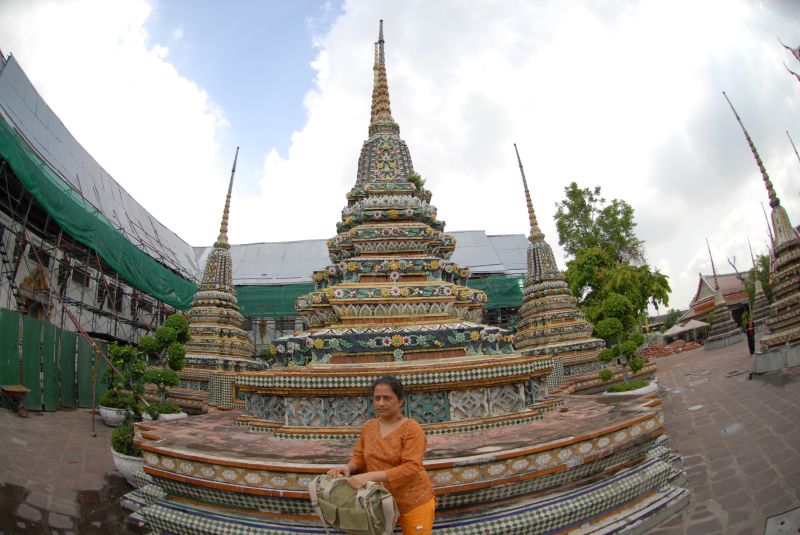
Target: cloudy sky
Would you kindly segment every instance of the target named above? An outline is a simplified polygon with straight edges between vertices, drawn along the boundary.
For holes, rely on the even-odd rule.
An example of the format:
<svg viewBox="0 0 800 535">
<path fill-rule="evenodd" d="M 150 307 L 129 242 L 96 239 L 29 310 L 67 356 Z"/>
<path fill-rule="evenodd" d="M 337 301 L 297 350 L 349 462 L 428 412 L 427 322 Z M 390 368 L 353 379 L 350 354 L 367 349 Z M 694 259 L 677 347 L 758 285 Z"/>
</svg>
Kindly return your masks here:
<svg viewBox="0 0 800 535">
<path fill-rule="evenodd" d="M 566 185 L 601 186 L 607 198 L 623 198 L 635 208 L 639 235 L 646 243 L 648 261 L 671 277 L 673 307 L 686 307 L 694 292 L 699 271 L 711 271 L 704 239 L 709 239 L 719 271 L 732 271 L 725 258 L 735 257 L 739 269 L 749 268 L 748 236 L 756 253 L 766 251 L 766 229 L 761 204 L 769 209 L 763 184 L 742 134 L 720 91 L 726 90 L 747 125 L 794 225 L 800 224 L 800 165 L 785 132 L 800 142 L 800 83 L 787 72 L 784 63 L 800 73 L 800 65 L 777 41 L 800 46 L 800 3 L 789 0 L 619 1 L 404 1 L 285 2 L 4 0 L 0 6 L 0 51 L 14 54 L 39 91 L 80 142 L 148 210 L 192 245 L 208 245 L 215 240 L 235 146 L 241 146 L 229 235 L 233 243 L 330 238 L 355 177 L 359 149 L 368 132 L 373 49 L 379 19 L 384 18 L 388 75 L 393 114 L 449 231 L 483 229 L 492 234 L 527 233 L 525 205 L 512 143 L 518 143 L 540 222 L 552 246 L 558 246 L 552 215 Z"/>
</svg>

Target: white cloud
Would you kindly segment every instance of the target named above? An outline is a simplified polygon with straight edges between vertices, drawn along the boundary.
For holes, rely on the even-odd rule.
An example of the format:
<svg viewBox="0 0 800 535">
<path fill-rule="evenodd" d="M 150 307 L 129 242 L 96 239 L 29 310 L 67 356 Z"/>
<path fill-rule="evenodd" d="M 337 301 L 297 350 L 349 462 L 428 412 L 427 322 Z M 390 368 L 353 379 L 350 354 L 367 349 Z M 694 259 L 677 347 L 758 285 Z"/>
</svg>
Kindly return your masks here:
<svg viewBox="0 0 800 535">
<path fill-rule="evenodd" d="M 790 215 L 800 220 L 796 191 L 788 186 L 797 169 L 788 164 L 789 145 L 776 138 L 798 120 L 798 85 L 783 70 L 784 55 L 774 35 L 800 43 L 800 35 L 784 14 L 744 2 L 658 2 L 645 0 L 618 6 L 614 12 L 591 3 L 475 3 L 467 10 L 458 2 L 347 3 L 343 14 L 320 43 L 317 86 L 307 97 L 308 124 L 294 135 L 287 159 L 272 151 L 266 159 L 262 199 L 248 198 L 247 214 L 238 211 L 242 222 L 265 210 L 264 225 L 252 228 L 247 241 L 332 236 L 345 193 L 353 183 L 360 141 L 366 137 L 371 83 L 371 48 L 379 18 L 385 19 L 388 74 L 393 113 L 409 146 L 416 169 L 427 179 L 440 214 L 451 230 L 484 229 L 492 233 L 525 232 L 527 220 L 512 143 L 519 144 L 540 222 L 552 245 L 557 246 L 553 205 L 563 197 L 563 187 L 574 179 L 582 186 L 601 185 L 607 198 L 620 197 L 633 204 L 651 262 L 671 276 L 673 307 L 686 307 L 695 289 L 698 270 L 709 271 L 704 237 L 713 243 L 719 270 L 729 272 L 726 257 L 735 255 L 739 269 L 749 266 L 748 235 L 759 253 L 765 228 L 759 201 L 767 200 L 751 155 L 721 93 L 724 88 L 734 97 L 785 199 Z"/>
<path fill-rule="evenodd" d="M 43 97 L 86 149 L 135 198 L 161 221 L 192 244 L 204 244 L 216 238 L 228 175 L 219 157 L 219 139 L 227 124 L 224 114 L 202 89 L 178 72 L 169 62 L 169 48 L 161 44 L 150 44 L 144 27 L 152 7 L 142 0 L 111 2 L 98 0 L 87 2 L 64 1 L 42 2 L 4 2 L 0 9 L 0 45 L 5 53 L 13 53 Z"/>
</svg>

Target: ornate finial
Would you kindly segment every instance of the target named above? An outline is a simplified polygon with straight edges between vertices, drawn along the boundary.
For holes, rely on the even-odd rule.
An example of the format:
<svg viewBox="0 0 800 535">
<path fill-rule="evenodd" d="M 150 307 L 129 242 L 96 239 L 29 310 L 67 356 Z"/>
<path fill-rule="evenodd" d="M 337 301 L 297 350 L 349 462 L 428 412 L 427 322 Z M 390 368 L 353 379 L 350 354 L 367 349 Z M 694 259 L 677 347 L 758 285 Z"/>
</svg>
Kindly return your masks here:
<svg viewBox="0 0 800 535">
<path fill-rule="evenodd" d="M 800 155 L 788 131 L 788 129 L 786 132 L 787 136 L 798 159 L 800 162 Z"/>
<path fill-rule="evenodd" d="M 221 223 L 219 236 L 213 247 L 222 247 L 227 249 L 230 247 L 228 242 L 227 233 L 229 213 L 233 182 L 238 158 L 239 147 L 237 146 L 234 160 L 232 168 L 230 180 Z"/>
<path fill-rule="evenodd" d="M 772 231 L 772 227 L 769 218 L 766 213 L 765 209 L 762 202 L 761 204 L 762 210 L 765 220 L 768 232 L 768 236 L 770 240 L 771 246 L 774 250 L 775 244 L 775 240 L 774 235 Z"/>
<path fill-rule="evenodd" d="M 756 268 L 756 264 L 755 259 L 753 253 L 752 247 L 748 235 L 747 240 L 752 264 L 754 269 Z"/>
<path fill-rule="evenodd" d="M 516 144 L 514 142 L 514 146 L 518 161 L 523 183 L 530 223 L 530 230 L 529 241 L 534 242 L 538 242 L 544 240 L 544 235 L 539 227 L 535 214 L 521 160 Z"/>
<path fill-rule="evenodd" d="M 706 237 L 706 241 L 710 259 L 711 261 L 713 277 L 714 277 L 715 290 L 719 292 L 719 285 L 712 254 L 711 252 L 709 243 L 707 238 Z"/>
<path fill-rule="evenodd" d="M 773 186 L 761 159 L 753 142 L 734 107 L 724 91 L 722 91 L 732 110 L 744 133 L 744 134 L 754 156 L 766 187 L 770 201 L 770 206 L 774 208 L 780 205 L 780 201 L 775 192 Z"/>
<path fill-rule="evenodd" d="M 378 40 L 375 44 L 375 54 L 373 70 L 374 72 L 374 80 L 371 113 L 371 118 L 369 130 L 370 136 L 380 133 L 399 134 L 399 127 L 393 119 L 391 114 L 389 94 L 385 63 L 384 41 L 383 34 L 383 20 L 380 20 L 379 35 Z"/>
</svg>

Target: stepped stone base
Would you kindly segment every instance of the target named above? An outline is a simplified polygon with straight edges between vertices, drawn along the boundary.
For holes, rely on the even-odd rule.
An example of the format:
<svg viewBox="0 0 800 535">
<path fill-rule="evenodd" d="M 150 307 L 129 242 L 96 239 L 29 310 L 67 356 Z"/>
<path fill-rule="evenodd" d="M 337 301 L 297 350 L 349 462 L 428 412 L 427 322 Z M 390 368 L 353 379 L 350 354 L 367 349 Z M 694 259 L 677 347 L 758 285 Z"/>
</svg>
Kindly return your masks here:
<svg viewBox="0 0 800 535">
<path fill-rule="evenodd" d="M 738 329 L 729 335 L 714 339 L 708 338 L 704 344 L 704 351 L 725 347 L 739 343 L 745 339 L 745 334 Z"/>
<path fill-rule="evenodd" d="M 785 346 L 777 349 L 767 350 L 755 353 L 752 358 L 752 373 L 762 373 L 800 366 L 800 344 L 792 344 L 794 345 Z"/>
<path fill-rule="evenodd" d="M 658 397 L 654 395 L 623 401 L 581 395 L 555 398 L 567 410 L 547 413 L 540 420 L 482 429 L 478 432 L 430 434 L 425 464 L 439 498 L 435 534 L 480 534 L 537 533 L 566 530 L 582 533 L 644 533 L 682 508 L 688 501 L 689 492 L 677 486 L 685 478 L 680 457 L 669 449 Z M 309 504 L 306 486 L 311 477 L 347 460 L 355 439 L 351 438 L 285 438 L 268 431 L 255 432 L 235 423 L 241 412 L 233 409 L 180 421 L 136 424 L 137 441 L 143 450 L 149 483 L 128 499 L 140 508 L 136 517 L 145 519 L 154 533 L 244 533 L 261 534 L 324 533 Z"/>
</svg>

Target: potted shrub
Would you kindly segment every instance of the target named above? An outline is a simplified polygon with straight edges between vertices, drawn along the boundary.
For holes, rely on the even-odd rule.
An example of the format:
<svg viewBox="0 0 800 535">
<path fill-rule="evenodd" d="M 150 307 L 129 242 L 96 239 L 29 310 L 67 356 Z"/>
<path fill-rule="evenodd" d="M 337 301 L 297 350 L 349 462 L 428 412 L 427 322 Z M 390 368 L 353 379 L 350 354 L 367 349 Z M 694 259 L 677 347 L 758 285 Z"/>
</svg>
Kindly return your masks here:
<svg viewBox="0 0 800 535">
<path fill-rule="evenodd" d="M 105 425 L 112 427 L 117 427 L 123 424 L 129 411 L 129 407 L 132 401 L 132 396 L 121 395 L 116 389 L 109 389 L 99 400 L 99 412 Z"/>
<path fill-rule="evenodd" d="M 127 413 L 131 405 L 135 402 L 134 398 L 140 391 L 139 385 L 145 369 L 140 352 L 128 345 L 121 345 L 115 342 L 109 348 L 109 357 L 117 373 L 110 367 L 105 369 L 102 379 L 107 388 L 107 392 L 98 400 L 99 406 L 99 412 L 105 425 L 116 427 L 120 425 L 125 421 Z"/>
<path fill-rule="evenodd" d="M 149 406 L 146 413 L 149 418 L 161 420 L 173 420 L 185 418 L 189 415 L 183 411 L 177 405 L 169 401 L 162 402 L 154 403 Z"/>
<path fill-rule="evenodd" d="M 141 449 L 134 442 L 134 430 L 131 423 L 125 423 L 114 430 L 112 434 L 112 455 L 114 463 L 117 469 L 134 488 L 139 486 L 133 477 L 136 472 L 141 469 L 143 465 L 143 461 Z"/>
<path fill-rule="evenodd" d="M 180 381 L 178 373 L 184 366 L 185 348 L 183 344 L 189 341 L 188 322 L 184 316 L 176 313 L 168 317 L 164 325 L 157 330 L 154 337 L 148 336 L 142 337 L 139 348 L 147 355 L 152 366 L 145 374 L 144 381 L 155 386 L 158 391 L 158 402 L 155 407 L 148 409 L 148 413 L 155 418 L 155 414 L 165 416 L 160 419 L 175 419 L 187 416 L 175 404 L 167 401 L 167 388 L 179 386 Z M 180 414 L 180 416 L 168 416 L 166 415 Z"/>
</svg>

